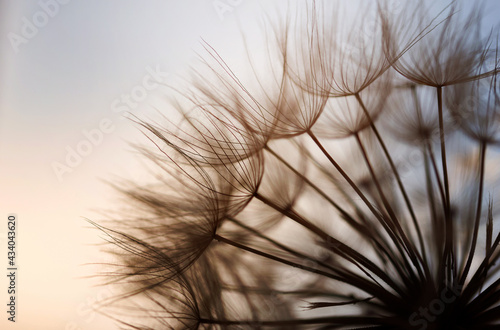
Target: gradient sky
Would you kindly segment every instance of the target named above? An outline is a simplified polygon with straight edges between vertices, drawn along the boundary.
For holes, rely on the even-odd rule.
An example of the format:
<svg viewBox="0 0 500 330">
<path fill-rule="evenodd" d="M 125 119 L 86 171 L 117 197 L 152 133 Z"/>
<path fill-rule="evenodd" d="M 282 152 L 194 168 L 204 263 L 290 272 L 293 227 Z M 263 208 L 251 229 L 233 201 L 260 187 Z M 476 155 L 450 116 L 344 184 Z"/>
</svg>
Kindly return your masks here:
<svg viewBox="0 0 500 330">
<path fill-rule="evenodd" d="M 1 47 L 2 75 L 0 122 L 0 204 L 3 218 L 10 212 L 18 215 L 18 238 L 19 288 L 17 329 L 114 329 L 113 323 L 89 310 L 92 301 L 110 295 L 107 289 L 91 286 L 97 282 L 80 278 L 93 273 L 94 268 L 82 264 L 103 261 L 104 257 L 93 244 L 100 242 L 98 232 L 89 228 L 84 218 L 100 219 L 99 210 L 117 208 L 115 194 L 101 180 L 115 176 L 139 178 L 141 167 L 125 141 L 134 141 L 139 134 L 135 126 L 111 109 L 113 102 L 142 84 L 150 69 L 181 75 L 196 58 L 195 52 L 202 52 L 201 37 L 225 52 L 224 56 L 232 57 L 243 48 L 236 42 L 233 48 L 228 44 L 240 38 L 236 17 L 241 15 L 240 24 L 262 19 L 260 4 L 243 1 L 220 18 L 211 1 L 129 1 L 73 0 L 60 6 L 58 12 L 33 36 L 14 50 L 9 39 L 9 32 L 22 36 L 23 17 L 32 22 L 34 16 L 43 9 L 38 1 L 6 1 L 2 5 Z M 110 133 L 103 133 L 102 142 L 93 148 L 71 172 L 64 173 L 60 181 L 53 169 L 54 162 L 64 164 L 69 148 L 75 150 L 86 138 L 82 131 L 94 131 L 106 118 L 115 129 Z M 144 116 L 163 100 L 164 90 L 158 87 L 149 91 L 133 112 Z M 0 251 L 6 255 L 6 224 L 0 227 Z M 6 301 L 6 281 L 3 275 L 0 284 L 0 302 Z M 2 307 L 0 328 L 10 327 Z"/>
<path fill-rule="evenodd" d="M 106 288 L 92 286 L 97 281 L 81 278 L 94 273 L 95 268 L 83 264 L 104 261 L 105 257 L 94 244 L 101 241 L 97 231 L 89 228 L 84 218 L 100 220 L 99 210 L 118 208 L 117 197 L 102 180 L 116 177 L 141 178 L 140 160 L 132 153 L 126 142 L 140 138 L 138 128 L 111 109 L 123 96 L 140 87 L 151 69 L 170 73 L 163 82 L 168 83 L 178 75 L 185 75 L 190 65 L 196 62 L 196 52 L 202 54 L 201 37 L 233 64 L 244 63 L 245 56 L 240 31 L 244 30 L 250 42 L 258 43 L 262 35 L 261 23 L 267 12 L 284 11 L 287 1 L 222 0 L 218 3 L 232 3 L 224 13 L 218 13 L 212 0 L 143 0 L 65 0 L 43 24 L 16 49 L 11 44 L 12 34 L 23 36 L 23 25 L 39 17 L 45 3 L 53 3 L 57 0 L 25 1 L 1 1 L 0 42 L 0 208 L 5 225 L 0 225 L 0 255 L 6 255 L 6 215 L 14 212 L 18 217 L 18 321 L 14 327 L 6 321 L 5 308 L 0 309 L 0 329 L 115 329 L 114 323 L 90 311 L 91 302 L 110 295 Z M 112 132 L 102 133 L 102 140 L 91 148 L 78 164 L 59 177 L 54 170 L 54 163 L 65 164 L 69 151 L 90 146 L 84 132 L 95 131 L 103 120 L 113 127 Z M 159 86 L 151 89 L 131 112 L 144 118 L 156 116 L 154 108 L 164 104 L 165 89 Z M 498 23 L 499 2 L 488 1 L 488 23 Z M 3 275 L 0 284 L 0 306 L 6 302 L 6 280 Z M 265 49 L 257 47 L 251 51 L 257 53 Z M 0 267 L 6 267 L 6 257 Z"/>
</svg>

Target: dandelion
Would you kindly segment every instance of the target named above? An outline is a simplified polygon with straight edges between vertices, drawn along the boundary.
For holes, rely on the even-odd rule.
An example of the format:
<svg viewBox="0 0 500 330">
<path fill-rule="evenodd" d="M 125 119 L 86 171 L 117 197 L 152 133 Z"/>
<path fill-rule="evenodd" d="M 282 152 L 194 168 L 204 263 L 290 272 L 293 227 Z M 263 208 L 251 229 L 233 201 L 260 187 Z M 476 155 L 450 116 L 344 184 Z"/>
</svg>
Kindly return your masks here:
<svg viewBox="0 0 500 330">
<path fill-rule="evenodd" d="M 494 30 L 485 38 L 481 38 L 481 12 L 477 6 L 466 15 L 459 11 L 459 3 L 454 1 L 434 17 L 421 6 L 412 18 L 404 10 L 391 16 L 388 2 L 380 1 L 377 6 L 366 7 L 352 26 L 341 28 L 341 16 L 329 21 L 331 12 L 313 2 L 304 18 L 288 19 L 273 29 L 276 56 L 275 70 L 259 78 L 256 86 L 247 86 L 206 42 L 208 73 L 195 72 L 192 87 L 179 93 L 184 102 L 172 102 L 184 119 L 177 125 L 136 120 L 154 146 L 137 148 L 154 164 L 152 182 L 116 184 L 127 200 L 126 217 L 96 225 L 112 245 L 117 260 L 109 274 L 109 282 L 120 286 L 122 293 L 109 302 L 109 315 L 125 327 L 136 329 L 340 329 L 363 328 L 396 329 L 491 329 L 500 327 L 500 305 L 498 203 L 495 190 L 500 177 L 497 168 L 500 121 L 500 92 L 498 84 L 498 44 Z M 353 38 L 371 31 L 370 38 Z"/>
</svg>

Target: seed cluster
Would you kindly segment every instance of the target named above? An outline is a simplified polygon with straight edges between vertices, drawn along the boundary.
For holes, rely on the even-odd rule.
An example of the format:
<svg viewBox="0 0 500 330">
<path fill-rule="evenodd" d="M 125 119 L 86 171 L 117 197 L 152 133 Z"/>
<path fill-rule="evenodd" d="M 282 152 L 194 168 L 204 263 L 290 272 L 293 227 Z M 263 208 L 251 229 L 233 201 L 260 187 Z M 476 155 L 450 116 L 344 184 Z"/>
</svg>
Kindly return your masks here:
<svg viewBox="0 0 500 330">
<path fill-rule="evenodd" d="M 153 163 L 153 183 L 124 182 L 116 187 L 127 198 L 127 217 L 96 226 L 107 235 L 119 260 L 109 277 L 124 292 L 112 301 L 110 314 L 125 326 L 137 329 L 240 329 L 247 328 L 322 329 L 365 328 L 396 329 L 486 329 L 500 326 L 500 304 L 498 206 L 494 192 L 498 182 L 498 147 L 500 143 L 500 103 L 498 37 L 496 29 L 484 37 L 481 28 L 482 11 L 479 5 L 465 13 L 455 1 L 434 16 L 416 1 L 394 12 L 390 2 L 363 3 L 356 21 L 345 24 L 338 8 L 330 9 L 328 4 L 309 2 L 306 15 L 290 15 L 280 24 L 273 25 L 273 44 L 268 46 L 271 68 L 261 75 L 255 66 L 256 82 L 246 84 L 209 44 L 204 44 L 208 55 L 205 70 L 195 71 L 192 85 L 172 103 L 184 119 L 177 125 L 140 121 L 154 148 L 140 147 L 145 157 Z"/>
</svg>

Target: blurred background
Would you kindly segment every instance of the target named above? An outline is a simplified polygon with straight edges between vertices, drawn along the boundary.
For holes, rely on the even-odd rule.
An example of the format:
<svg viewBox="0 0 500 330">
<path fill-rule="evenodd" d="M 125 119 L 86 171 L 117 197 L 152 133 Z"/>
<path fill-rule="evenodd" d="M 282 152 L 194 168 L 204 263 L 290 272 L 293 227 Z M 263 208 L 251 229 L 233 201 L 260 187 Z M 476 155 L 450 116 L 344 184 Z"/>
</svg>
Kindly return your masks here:
<svg viewBox="0 0 500 330">
<path fill-rule="evenodd" d="M 100 210 L 118 209 L 117 195 L 102 181 L 120 177 L 138 178 L 143 169 L 128 143 L 142 138 L 136 125 L 123 117 L 126 111 L 145 119 L 156 114 L 155 107 L 161 110 L 167 90 L 163 85 L 185 75 L 190 65 L 197 61 L 197 53 L 203 54 L 202 37 L 225 57 L 240 58 L 243 53 L 240 28 L 254 32 L 263 17 L 262 1 L 194 1 L 42 0 L 38 1 L 1 1 L 0 106 L 0 206 L 3 223 L 0 227 L 0 255 L 5 256 L 0 263 L 0 268 L 7 270 L 7 215 L 14 212 L 18 217 L 17 235 L 18 289 L 16 324 L 6 321 L 7 277 L 0 277 L 0 329 L 115 329 L 115 324 L 92 310 L 93 303 L 111 296 L 109 289 L 95 286 L 98 280 L 85 278 L 100 268 L 86 265 L 107 260 L 95 244 L 101 242 L 99 231 L 90 228 L 85 219 L 100 220 Z"/>
<path fill-rule="evenodd" d="M 245 65 L 246 57 L 242 36 L 242 31 L 252 46 L 251 53 L 265 52 L 263 22 L 268 14 L 285 13 L 288 5 L 304 1 L 226 0 L 197 0 L 181 1 L 165 0 L 129 1 L 109 0 L 64 0 L 12 1 L 2 0 L 0 6 L 0 184 L 0 256 L 0 269 L 7 269 L 7 214 L 14 213 L 18 216 L 17 237 L 18 289 L 16 324 L 6 321 L 7 277 L 0 277 L 0 329 L 114 329 L 118 327 L 110 320 L 92 310 L 92 304 L 112 296 L 108 288 L 96 286 L 98 281 L 89 277 L 101 268 L 92 264 L 108 260 L 96 244 L 102 241 L 100 234 L 89 226 L 85 219 L 98 220 L 102 218 L 101 211 L 119 209 L 117 195 L 104 181 L 116 178 L 140 178 L 143 170 L 140 159 L 132 151 L 129 142 L 144 140 L 136 125 L 123 117 L 128 112 L 143 118 L 155 118 L 164 105 L 168 90 L 164 86 L 188 74 L 189 66 L 197 62 L 198 54 L 204 56 L 203 39 L 233 66 Z M 483 3 L 488 8 L 486 21 L 496 25 L 500 16 L 499 3 L 492 0 Z M 404 1 L 389 1 L 394 8 L 404 5 Z"/>
</svg>

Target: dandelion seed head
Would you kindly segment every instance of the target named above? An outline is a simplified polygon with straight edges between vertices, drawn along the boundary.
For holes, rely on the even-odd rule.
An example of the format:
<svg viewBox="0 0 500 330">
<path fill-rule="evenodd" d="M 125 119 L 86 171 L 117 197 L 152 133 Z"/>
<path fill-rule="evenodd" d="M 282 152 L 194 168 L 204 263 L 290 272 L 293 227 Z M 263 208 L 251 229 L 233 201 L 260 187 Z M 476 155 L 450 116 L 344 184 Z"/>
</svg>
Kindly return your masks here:
<svg viewBox="0 0 500 330">
<path fill-rule="evenodd" d="M 116 185 L 129 205 L 125 217 L 97 226 L 112 245 L 118 259 L 108 277 L 125 292 L 113 300 L 140 308 L 122 307 L 122 311 L 135 310 L 130 320 L 120 319 L 124 326 L 139 329 L 173 328 L 200 329 L 234 329 L 238 328 L 327 329 L 364 328 L 395 329 L 472 329 L 495 328 L 500 324 L 498 202 L 495 191 L 500 179 L 497 169 L 499 133 L 498 44 L 481 34 L 481 7 L 463 13 L 457 0 L 434 15 L 429 8 L 414 2 L 391 11 L 392 1 L 360 6 L 357 18 L 344 24 L 341 8 L 314 1 L 307 4 L 305 13 L 289 12 L 287 18 L 272 26 L 268 47 L 271 70 L 263 76 L 248 62 L 256 83 L 247 85 L 209 43 L 203 42 L 207 55 L 203 70 L 194 69 L 190 88 L 178 93 L 184 101 L 171 104 L 182 116 L 180 124 L 136 120 L 153 145 L 137 147 L 154 166 L 151 182 L 128 182 Z"/>
</svg>

